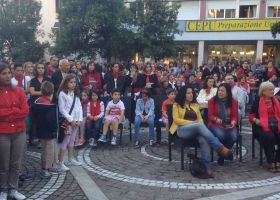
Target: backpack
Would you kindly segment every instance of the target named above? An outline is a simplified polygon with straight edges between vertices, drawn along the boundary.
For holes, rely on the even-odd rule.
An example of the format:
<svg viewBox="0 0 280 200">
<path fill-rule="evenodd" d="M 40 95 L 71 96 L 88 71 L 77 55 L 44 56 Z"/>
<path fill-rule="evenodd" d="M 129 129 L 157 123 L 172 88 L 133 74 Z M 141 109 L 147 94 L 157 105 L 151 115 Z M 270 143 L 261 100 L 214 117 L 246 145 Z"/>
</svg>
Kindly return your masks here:
<svg viewBox="0 0 280 200">
<path fill-rule="evenodd" d="M 189 154 L 188 156 L 190 160 L 189 164 L 189 168 L 190 172 L 192 175 L 193 176 L 197 178 L 203 179 L 207 179 L 208 178 L 207 169 L 203 161 L 199 158 L 192 154 Z"/>
</svg>

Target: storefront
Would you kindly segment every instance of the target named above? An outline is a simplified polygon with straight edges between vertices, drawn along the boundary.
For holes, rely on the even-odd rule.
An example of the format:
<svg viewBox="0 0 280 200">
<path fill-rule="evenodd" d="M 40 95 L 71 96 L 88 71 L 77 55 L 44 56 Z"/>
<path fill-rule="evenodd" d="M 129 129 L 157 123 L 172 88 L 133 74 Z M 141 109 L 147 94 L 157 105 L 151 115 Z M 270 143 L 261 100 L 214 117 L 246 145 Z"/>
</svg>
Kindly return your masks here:
<svg viewBox="0 0 280 200">
<path fill-rule="evenodd" d="M 275 61 L 280 58 L 279 51 L 280 51 L 279 44 L 279 37 L 273 40 L 270 30 L 271 25 L 279 21 L 280 19 L 232 19 L 228 20 L 193 20 L 179 21 L 179 28 L 185 32 L 176 39 L 181 43 L 185 45 L 186 49 L 186 53 L 182 52 L 179 60 L 184 61 L 186 54 L 195 64 L 200 65 L 205 64 L 210 57 L 217 62 L 221 62 L 235 61 L 240 62 L 245 61 L 254 62 L 256 58 L 260 58 L 264 61 L 271 60 Z"/>
</svg>

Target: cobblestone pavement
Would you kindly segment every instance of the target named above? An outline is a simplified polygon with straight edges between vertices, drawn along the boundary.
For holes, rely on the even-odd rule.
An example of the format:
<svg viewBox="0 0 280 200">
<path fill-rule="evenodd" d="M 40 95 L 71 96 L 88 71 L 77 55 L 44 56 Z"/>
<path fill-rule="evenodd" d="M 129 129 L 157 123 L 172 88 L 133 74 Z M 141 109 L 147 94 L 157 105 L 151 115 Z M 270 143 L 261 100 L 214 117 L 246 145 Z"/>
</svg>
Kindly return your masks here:
<svg viewBox="0 0 280 200">
<path fill-rule="evenodd" d="M 34 178 L 30 181 L 20 182 L 20 186 L 19 191 L 26 195 L 27 199 L 33 200 L 46 199 L 54 199 L 52 200 L 61 199 L 68 199 L 66 200 L 76 199 L 78 200 L 87 199 L 83 192 L 73 177 L 70 172 L 64 173 L 57 175 L 53 175 L 51 179 L 41 179 L 39 175 L 40 171 L 40 154 L 38 149 L 34 148 L 29 148 L 25 156 L 23 164 L 23 170 L 22 168 L 23 173 L 28 174 Z"/>
<path fill-rule="evenodd" d="M 177 147 L 172 151 L 174 162 L 168 162 L 168 147 L 166 143 L 152 147 L 145 145 L 140 148 L 135 148 L 133 144 L 129 142 L 128 137 L 124 139 L 124 144 L 121 146 L 113 147 L 108 144 L 102 145 L 95 149 L 85 149 L 80 152 L 80 159 L 84 159 L 84 166 L 90 175 L 109 199 L 190 199 L 194 199 L 204 197 L 208 197 L 231 192 L 243 190 L 250 188 L 265 186 L 280 183 L 280 178 L 279 174 L 273 174 L 258 166 L 258 157 L 252 160 L 251 149 L 251 131 L 247 120 L 244 120 L 243 149 L 243 162 L 241 163 L 237 160 L 230 162 L 226 162 L 224 166 L 218 166 L 215 162 L 214 166 L 215 174 L 215 178 L 204 180 L 195 178 L 191 176 L 187 168 L 183 172 L 180 168 L 180 162 L 178 162 L 180 155 L 179 150 Z M 258 156 L 258 145 L 256 142 L 256 156 Z M 144 137 L 144 143 L 147 143 L 146 133 Z"/>
<path fill-rule="evenodd" d="M 133 144 L 129 141 L 129 137 L 126 133 L 123 138 L 123 145 L 114 147 L 109 144 L 101 145 L 93 149 L 86 147 L 80 150 L 78 154 L 79 160 L 83 161 L 83 166 L 93 180 L 107 197 L 111 200 L 170 200 L 183 200 L 214 196 L 237 191 L 245 191 L 251 188 L 260 188 L 271 185 L 280 184 L 280 173 L 276 174 L 270 173 L 258 165 L 259 157 L 258 159 L 259 146 L 256 142 L 256 158 L 252 160 L 251 151 L 251 131 L 247 120 L 244 120 L 243 135 L 243 163 L 236 160 L 230 162 L 226 162 L 224 166 L 219 166 L 214 162 L 215 179 L 198 179 L 191 176 L 187 166 L 184 171 L 180 169 L 180 156 L 179 149 L 174 147 L 172 153 L 173 159 L 172 163 L 168 161 L 168 145 L 165 143 L 151 147 L 147 143 L 147 133 L 142 134 L 143 145 L 139 148 L 135 148 Z M 40 165 L 39 154 L 30 150 L 24 165 L 24 170 L 34 175 L 34 180 L 29 182 L 25 182 L 20 189 L 30 199 L 88 199 L 70 172 L 55 176 L 49 180 L 43 180 L 39 178 Z M 280 195 L 280 187 L 279 191 L 266 195 L 250 198 L 248 199 L 277 199 Z M 185 151 L 193 151 L 190 149 Z"/>
</svg>

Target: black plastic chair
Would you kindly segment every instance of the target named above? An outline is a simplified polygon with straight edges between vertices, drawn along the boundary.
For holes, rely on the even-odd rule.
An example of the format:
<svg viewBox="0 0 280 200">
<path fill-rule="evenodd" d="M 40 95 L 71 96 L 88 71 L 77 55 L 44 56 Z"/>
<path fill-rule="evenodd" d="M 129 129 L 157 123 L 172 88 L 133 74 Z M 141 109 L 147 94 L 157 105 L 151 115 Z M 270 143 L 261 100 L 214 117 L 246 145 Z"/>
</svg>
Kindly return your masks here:
<svg viewBox="0 0 280 200">
<path fill-rule="evenodd" d="M 184 149 L 188 147 L 188 148 L 193 147 L 195 150 L 195 154 L 197 157 L 197 149 L 199 146 L 198 141 L 195 139 L 190 140 L 179 138 L 177 135 L 177 133 L 175 133 L 172 135 L 169 131 L 168 138 L 169 158 L 169 161 L 172 161 L 172 142 L 176 143 L 176 139 L 179 142 L 181 155 L 181 169 L 184 170 Z M 173 105 L 171 104 L 169 105 L 167 105 L 167 109 L 168 119 L 170 126 L 172 125 L 173 121 Z"/>
<path fill-rule="evenodd" d="M 163 102 L 167 99 L 167 96 L 163 95 L 156 95 L 158 96 L 153 96 L 155 104 L 155 119 L 156 135 L 156 140 L 159 145 L 161 142 L 161 137 L 162 131 L 161 133 L 161 128 L 165 127 L 165 125 L 162 120 L 162 106 Z"/>
</svg>

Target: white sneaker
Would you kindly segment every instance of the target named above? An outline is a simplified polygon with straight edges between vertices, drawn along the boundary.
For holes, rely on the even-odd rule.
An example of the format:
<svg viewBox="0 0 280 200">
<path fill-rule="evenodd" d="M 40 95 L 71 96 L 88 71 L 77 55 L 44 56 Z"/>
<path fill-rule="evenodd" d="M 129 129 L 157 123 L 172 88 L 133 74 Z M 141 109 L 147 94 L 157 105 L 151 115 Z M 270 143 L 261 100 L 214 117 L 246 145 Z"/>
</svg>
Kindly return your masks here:
<svg viewBox="0 0 280 200">
<path fill-rule="evenodd" d="M 69 171 L 70 170 L 66 165 L 65 167 L 64 163 L 58 163 L 57 166 L 58 170 L 62 171 L 63 172 Z"/>
<path fill-rule="evenodd" d="M 22 194 L 15 190 L 11 190 L 9 193 L 9 197 L 13 198 L 17 200 L 23 200 L 27 198 Z"/>
<path fill-rule="evenodd" d="M 114 135 L 111 140 L 111 145 L 117 145 L 117 139 Z"/>
<path fill-rule="evenodd" d="M 73 158 L 69 161 L 69 164 L 73 165 L 78 166 L 82 165 L 82 163 Z"/>
<path fill-rule="evenodd" d="M 0 195 L 0 200 L 7 200 L 7 193 L 1 192 Z"/>
<path fill-rule="evenodd" d="M 92 147 L 96 147 L 97 145 L 97 144 L 94 138 L 90 138 L 89 141 L 89 145 Z"/>
</svg>

